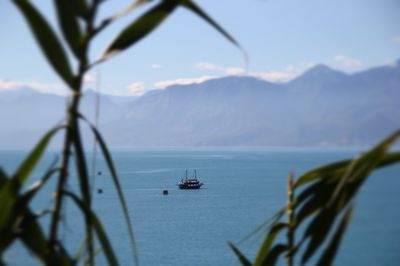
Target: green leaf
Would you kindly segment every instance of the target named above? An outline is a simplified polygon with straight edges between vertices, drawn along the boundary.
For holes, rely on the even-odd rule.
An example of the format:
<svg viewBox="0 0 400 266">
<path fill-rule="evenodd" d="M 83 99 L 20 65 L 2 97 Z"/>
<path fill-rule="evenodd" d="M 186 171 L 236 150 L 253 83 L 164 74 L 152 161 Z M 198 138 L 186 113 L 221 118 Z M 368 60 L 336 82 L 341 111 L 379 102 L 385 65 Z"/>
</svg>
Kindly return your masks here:
<svg viewBox="0 0 400 266">
<path fill-rule="evenodd" d="M 45 263 L 49 261 L 49 256 L 50 252 L 43 232 L 40 226 L 36 220 L 33 214 L 28 211 L 24 220 L 21 237 L 23 244 L 28 248 L 35 254 Z"/>
<path fill-rule="evenodd" d="M 122 207 L 128 229 L 130 239 L 132 246 L 132 253 L 134 257 L 134 260 L 137 266 L 139 264 L 137 254 L 136 247 L 132 225 L 131 221 L 125 200 L 116 170 L 114 166 L 113 161 L 106 145 L 101 135 L 97 129 L 83 116 L 79 115 L 80 118 L 87 122 L 93 133 L 100 147 L 109 169 L 111 173 L 112 178 L 119 197 L 120 203 Z"/>
<path fill-rule="evenodd" d="M 80 43 L 82 36 L 77 14 L 74 8 L 74 4 L 69 0 L 53 0 L 57 11 L 57 16 L 61 30 L 66 41 L 70 48 L 73 52 L 75 56 L 79 59 L 80 55 Z"/>
<path fill-rule="evenodd" d="M 267 255 L 262 264 L 264 266 L 275 266 L 280 255 L 281 255 L 288 250 L 288 245 L 278 244 L 277 245 L 273 247 Z"/>
<path fill-rule="evenodd" d="M 29 1 L 25 0 L 13 0 L 13 1 L 22 13 L 27 21 L 33 34 L 41 49 L 50 64 L 53 68 L 68 85 L 72 88 L 74 88 L 74 79 L 68 59 L 64 50 L 60 42 L 56 36 L 54 32 L 50 26 L 44 18 Z"/>
<path fill-rule="evenodd" d="M 354 207 L 355 206 L 350 206 L 347 210 L 342 219 L 336 231 L 329 244 L 323 253 L 318 262 L 317 265 L 320 266 L 332 265 L 332 263 L 334 259 L 341 242 L 341 241 L 346 230 L 347 226 L 351 219 Z"/>
<path fill-rule="evenodd" d="M 393 144 L 400 136 L 400 130 L 397 130 L 392 134 L 365 154 L 362 155 L 363 159 L 361 161 L 366 159 L 371 160 L 378 159 L 372 164 L 376 166 L 373 168 L 379 168 L 395 163 L 399 161 L 400 156 L 399 152 L 388 154 L 383 155 Z M 326 165 L 310 171 L 302 175 L 296 182 L 295 187 L 298 188 L 306 184 L 316 180 L 320 178 L 336 176 L 336 175 L 343 174 L 348 167 L 353 161 L 353 160 L 346 160 Z"/>
<path fill-rule="evenodd" d="M 135 0 L 135 1 L 127 6 L 127 7 L 113 15 L 103 20 L 100 24 L 100 26 L 95 29 L 93 33 L 93 36 L 100 32 L 113 22 L 119 18 L 128 14 L 139 7 L 145 4 L 150 2 L 150 0 Z"/>
<path fill-rule="evenodd" d="M 66 191 L 63 191 L 63 195 L 64 194 L 70 197 L 71 197 L 76 204 L 81 210 L 85 215 L 90 216 L 92 221 L 92 225 L 97 235 L 99 241 L 103 249 L 105 255 L 109 264 L 112 265 L 119 265 L 112 246 L 102 225 L 100 221 L 92 210 L 82 201 L 74 194 L 70 192 Z"/>
<path fill-rule="evenodd" d="M 316 169 L 314 169 L 300 176 L 295 185 L 295 188 L 298 188 L 302 186 L 318 179 L 321 178 L 328 176 L 329 177 L 338 173 L 344 172 L 344 171 L 351 162 L 353 160 L 346 160 L 342 161 L 326 165 L 323 166 Z"/>
<path fill-rule="evenodd" d="M 9 227 L 15 217 L 14 218 L 13 212 L 18 214 L 18 210 L 15 207 L 20 198 L 18 198 L 18 193 L 22 186 L 26 181 L 37 164 L 41 158 L 49 142 L 55 133 L 66 126 L 60 126 L 51 130 L 45 134 L 28 156 L 24 161 L 19 167 L 16 172 L 11 179 L 2 186 L 0 190 L 0 209 L 2 210 L 0 213 L 0 229 L 7 227 Z M 28 199 L 30 197 L 28 193 Z"/>
<path fill-rule="evenodd" d="M 320 178 L 318 182 L 316 182 L 309 186 L 299 194 L 296 198 L 296 209 L 300 208 L 297 217 L 298 223 L 301 223 L 303 220 L 314 212 L 323 207 L 323 205 L 327 203 L 329 199 L 332 195 L 335 190 L 338 183 L 339 183 L 340 179 L 345 173 L 352 161 L 348 160 L 345 165 L 340 164 L 336 166 L 341 169 L 336 169 L 329 167 L 337 164 L 330 165 L 327 169 L 330 169 L 331 173 L 327 170 L 323 171 L 323 175 L 321 174 L 316 174 L 315 177 Z M 400 161 L 400 152 L 388 154 L 384 156 L 376 167 L 376 169 L 395 163 Z"/>
<path fill-rule="evenodd" d="M 279 232 L 288 227 L 288 223 L 275 223 L 271 228 L 259 251 L 256 258 L 254 265 L 257 266 L 263 265 L 264 262 L 266 257 L 270 251 L 270 248 Z"/>
<path fill-rule="evenodd" d="M 36 194 L 47 182 L 52 176 L 54 174 L 60 171 L 61 169 L 62 168 L 58 168 L 54 169 L 51 169 L 47 171 L 43 177 L 32 185 L 25 193 L 22 197 L 21 200 L 23 202 L 27 205 L 30 201 Z"/>
<path fill-rule="evenodd" d="M 89 14 L 88 15 L 89 11 L 85 0 L 71 0 L 69 1 L 73 7 L 74 13 L 78 15 L 84 19 L 87 19 Z"/>
<path fill-rule="evenodd" d="M 158 27 L 175 9 L 180 2 L 171 0 L 167 1 L 165 0 L 151 9 L 136 20 L 123 30 L 109 46 L 106 50 L 101 57 L 99 61 L 102 61 L 118 53 L 131 46 L 143 38 Z"/>
<path fill-rule="evenodd" d="M 243 266 L 249 266 L 253 265 L 251 263 L 245 256 L 238 248 L 236 248 L 234 244 L 229 242 L 230 243 L 228 243 L 230 247 L 234 252 Z"/>
<path fill-rule="evenodd" d="M 113 15 L 109 18 L 104 21 L 107 21 L 109 23 L 116 19 L 117 19 L 128 14 L 139 7 L 145 4 L 150 2 L 150 0 L 136 0 L 134 1 L 122 10 L 117 13 Z"/>
<path fill-rule="evenodd" d="M 387 152 L 399 135 L 399 132 L 395 132 L 386 139 L 372 149 L 345 165 L 339 165 L 340 170 L 333 168 L 329 171 L 324 173 L 325 178 L 320 181 L 323 187 L 319 187 L 319 183 L 310 187 L 314 190 L 312 191 L 309 189 L 304 192 L 314 196 L 302 207 L 298 218 L 300 222 L 307 216 L 319 209 L 322 209 L 311 222 L 305 232 L 303 239 L 304 240 L 310 237 L 310 241 L 302 257 L 302 264 L 306 263 L 309 259 L 323 243 L 328 235 L 336 219 L 340 213 L 357 194 L 361 186 L 372 171 L 382 165 L 387 165 L 388 160 L 392 163 L 396 161 L 397 156 L 388 156 Z M 326 175 L 332 178 L 327 183 Z"/>
<path fill-rule="evenodd" d="M 17 203 L 18 193 L 20 186 L 15 178 L 10 180 L 7 180 L 1 188 L 0 191 L 0 232 L 6 228 L 11 228 L 15 218 L 15 207 Z"/>
<path fill-rule="evenodd" d="M 299 210 L 295 216 L 296 222 L 296 227 L 298 226 L 308 217 L 324 207 L 330 199 L 336 187 L 336 184 L 322 182 L 318 182 L 308 188 L 300 194 L 298 198 L 301 203 L 300 197 L 308 193 L 310 196 L 307 201 L 302 204 Z"/>
<path fill-rule="evenodd" d="M 241 243 L 249 239 L 257 234 L 261 234 L 260 233 L 264 234 L 270 227 L 278 222 L 286 212 L 286 206 L 285 206 L 271 217 L 264 222 L 258 226 L 251 232 L 238 242 Z"/>
<path fill-rule="evenodd" d="M 350 186 L 357 185 L 353 189 L 355 193 L 366 179 L 372 171 L 379 167 L 379 164 L 383 161 L 389 150 L 394 143 L 400 135 L 400 130 L 392 134 L 383 141 L 367 152 L 363 154 L 358 158 L 357 158 L 350 164 L 346 170 L 346 172 L 341 179 L 339 184 L 338 184 L 329 204 L 331 204 L 343 195 L 340 195 L 349 191 L 348 187 Z"/>
<path fill-rule="evenodd" d="M 36 145 L 29 155 L 19 167 L 14 175 L 13 179 L 14 178 L 18 181 L 19 185 L 23 185 L 41 158 L 48 144 L 54 135 L 60 130 L 65 128 L 65 126 L 58 126 L 48 131 Z"/>
<path fill-rule="evenodd" d="M 325 239 L 329 232 L 334 222 L 335 218 L 339 213 L 331 209 L 329 210 L 324 210 L 319 213 L 311 222 L 306 231 L 303 238 L 304 239 L 311 237 L 311 239 L 307 246 L 307 247 L 303 254 L 301 261 L 302 265 L 304 265 L 320 246 Z"/>
<path fill-rule="evenodd" d="M 244 52 L 242 48 L 236 40 L 229 34 L 218 24 L 201 9 L 197 4 L 190 0 L 181 0 L 181 5 L 185 7 L 206 21 L 227 39 L 233 44 L 243 51 Z"/>
<path fill-rule="evenodd" d="M 2 167 L 0 165 L 0 190 L 4 184 L 5 185 L 8 181 L 7 175 L 6 174 Z"/>
<path fill-rule="evenodd" d="M 386 154 L 384 158 L 380 161 L 378 166 L 376 167 L 377 169 L 391 165 L 395 163 L 399 163 L 400 161 L 400 152 L 393 152 L 389 154 Z"/>
<path fill-rule="evenodd" d="M 83 256 L 85 249 L 86 245 L 87 247 L 88 242 L 88 238 L 86 237 L 82 242 L 74 257 L 76 262 L 77 262 L 78 265 L 80 265 L 80 261 Z"/>
<path fill-rule="evenodd" d="M 79 183 L 79 187 L 83 198 L 83 202 L 88 206 L 91 206 L 91 198 L 89 181 L 89 177 L 84 153 L 80 135 L 79 124 L 76 119 L 72 127 L 73 134 L 73 138 L 72 138 L 76 156 L 75 157 L 76 164 Z M 89 258 L 94 260 L 93 236 L 92 231 L 91 220 L 91 216 L 85 215 L 86 234 L 88 237 L 88 242 Z"/>
<path fill-rule="evenodd" d="M 0 254 L 3 254 L 10 246 L 13 242 L 15 240 L 16 236 L 12 231 L 13 230 L 8 230 L 8 228 L 5 230 L 1 230 L 0 233 L 1 234 L 0 241 Z M 0 255 L 0 265 L 1 265 L 5 265 L 4 262 L 1 264 L 2 262 L 2 256 Z"/>
</svg>

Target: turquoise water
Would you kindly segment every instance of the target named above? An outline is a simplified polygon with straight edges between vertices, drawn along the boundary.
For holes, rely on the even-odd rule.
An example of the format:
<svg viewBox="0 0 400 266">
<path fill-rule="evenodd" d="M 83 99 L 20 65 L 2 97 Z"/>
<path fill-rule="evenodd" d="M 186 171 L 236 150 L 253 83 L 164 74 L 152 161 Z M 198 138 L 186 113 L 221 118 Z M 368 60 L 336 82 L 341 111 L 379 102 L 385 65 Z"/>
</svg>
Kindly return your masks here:
<svg viewBox="0 0 400 266">
<path fill-rule="evenodd" d="M 297 175 L 318 165 L 357 155 L 357 150 L 287 149 L 232 149 L 218 150 L 214 149 L 192 150 L 178 150 L 115 151 L 113 154 L 133 222 L 139 256 L 141 265 L 239 265 L 235 257 L 227 245 L 228 240 L 237 243 L 282 206 L 286 201 L 287 173 L 293 169 Z M 400 167 L 396 166 L 376 172 L 362 189 L 354 217 L 334 265 L 400 265 L 400 259 L 400 175 Z M 122 265 L 133 265 L 126 228 L 116 193 L 103 160 L 99 159 L 97 168 L 103 175 L 96 177 L 96 188 L 103 188 L 103 194 L 95 194 L 95 210 L 101 218 L 112 241 Z M 68 203 L 65 208 L 66 218 L 61 234 L 64 241 L 74 250 L 78 249 L 83 234 L 77 212 L 72 203 Z M 195 191 L 178 190 L 175 185 L 184 174 L 185 169 L 197 169 L 198 175 L 205 184 L 203 189 Z M 35 264 L 17 243 L 6 256 L 9 265 L 30 265 Z M 0 163 L 10 174 L 23 157 L 22 152 L 0 152 Z M 239 244 L 240 248 L 252 259 L 263 237 L 257 237 Z M 55 184 L 51 182 L 34 203 L 35 208 L 50 208 L 52 204 L 47 193 Z M 46 168 L 55 154 L 49 152 L 46 156 L 37 173 Z M 162 189 L 169 189 L 169 195 L 162 195 Z M 69 188 L 74 189 L 75 183 L 71 179 Z M 100 265 L 104 264 L 104 258 L 99 256 Z M 42 223 L 48 223 L 45 217 Z"/>
</svg>

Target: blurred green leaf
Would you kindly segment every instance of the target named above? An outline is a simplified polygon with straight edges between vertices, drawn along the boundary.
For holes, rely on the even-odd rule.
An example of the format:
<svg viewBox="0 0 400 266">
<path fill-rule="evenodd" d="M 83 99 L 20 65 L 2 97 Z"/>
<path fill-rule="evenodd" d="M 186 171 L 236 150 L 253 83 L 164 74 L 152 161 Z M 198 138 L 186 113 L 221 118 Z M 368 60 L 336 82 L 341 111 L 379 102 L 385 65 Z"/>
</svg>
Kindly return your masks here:
<svg viewBox="0 0 400 266">
<path fill-rule="evenodd" d="M 139 7 L 145 4 L 150 2 L 150 0 L 136 0 L 134 1 L 122 10 L 117 13 L 113 15 L 109 18 L 104 21 L 112 22 L 110 21 L 112 21 L 128 14 Z"/>
<path fill-rule="evenodd" d="M 82 36 L 77 14 L 73 3 L 75 1 L 65 0 L 54 0 L 55 8 L 56 6 L 57 16 L 61 30 L 66 41 L 75 56 L 79 59 L 80 55 L 80 43 Z"/>
<path fill-rule="evenodd" d="M 279 232 L 286 228 L 288 228 L 288 224 L 286 223 L 279 222 L 279 223 L 274 224 L 271 228 L 259 251 L 258 252 L 254 265 L 257 266 L 263 265 L 264 262 L 270 251 L 270 248 Z"/>
<path fill-rule="evenodd" d="M 19 185 L 23 185 L 28 178 L 32 171 L 35 167 L 41 158 L 48 144 L 54 135 L 60 130 L 65 128 L 65 126 L 57 126 L 46 133 L 42 138 L 36 145 L 25 160 L 24 161 L 19 167 L 15 173 L 13 178 L 17 180 L 18 180 Z"/>
<path fill-rule="evenodd" d="M 150 0 L 135 0 L 125 8 L 122 10 L 113 15 L 108 18 L 104 19 L 101 23 L 100 26 L 95 29 L 94 34 L 94 35 L 100 32 L 109 25 L 113 22 L 119 18 L 128 14 L 139 7 L 145 4 L 150 2 Z"/>
<path fill-rule="evenodd" d="M 310 240 L 305 251 L 304 251 L 301 262 L 303 266 L 320 246 L 327 236 L 334 222 L 337 215 L 339 215 L 339 211 L 335 212 L 334 210 L 330 209 L 328 210 L 323 210 L 317 214 L 315 218 L 311 221 L 309 226 L 307 228 L 303 239 L 310 237 Z"/>
<path fill-rule="evenodd" d="M 45 134 L 28 156 L 24 161 L 19 167 L 14 175 L 12 179 L 8 180 L 0 189 L 0 209 L 2 210 L 0 213 L 0 230 L 11 227 L 16 215 L 21 211 L 17 206 L 22 204 L 20 201 L 21 199 L 18 194 L 22 186 L 26 181 L 33 170 L 41 158 L 49 142 L 55 133 L 56 133 L 65 126 L 60 126 L 51 130 Z"/>
<path fill-rule="evenodd" d="M 314 203 L 315 209 L 322 209 L 311 222 L 307 228 L 303 239 L 310 237 L 310 241 L 302 257 L 302 264 L 306 263 L 309 259 L 321 245 L 328 235 L 333 224 L 338 216 L 351 200 L 356 196 L 359 189 L 368 176 L 385 158 L 390 147 L 398 136 L 397 132 L 390 136 L 385 140 L 366 153 L 355 159 L 346 166 L 346 171 L 337 172 L 337 170 L 333 169 L 337 174 L 340 173 L 336 178 L 336 182 L 325 183 L 325 192 L 320 189 L 314 191 L 314 195 L 319 195 L 320 199 L 315 199 Z M 328 193 L 329 197 L 325 197 L 322 193 Z M 328 173 L 331 177 L 336 175 Z"/>
<path fill-rule="evenodd" d="M 80 118 L 87 122 L 89 126 L 94 134 L 97 141 L 100 147 L 109 169 L 110 170 L 113 182 L 118 194 L 119 199 L 122 207 L 128 229 L 129 235 L 131 241 L 132 247 L 132 252 L 136 265 L 139 265 L 137 254 L 136 247 L 133 230 L 131 221 L 125 200 L 116 170 L 114 166 L 113 161 L 106 145 L 101 135 L 94 125 L 92 125 L 84 116 L 80 115 Z"/>
<path fill-rule="evenodd" d="M 340 223 L 336 232 L 332 238 L 331 241 L 323 253 L 318 262 L 317 265 L 320 266 L 332 265 L 332 263 L 334 259 L 342 239 L 347 227 L 347 226 L 351 219 L 354 207 L 355 206 L 350 206 L 347 210 L 342 219 Z"/>
<path fill-rule="evenodd" d="M 86 245 L 87 247 L 88 242 L 88 238 L 86 237 L 82 242 L 74 257 L 76 262 L 77 262 L 78 265 L 80 265 L 80 261 L 83 256 L 85 249 Z"/>
<path fill-rule="evenodd" d="M 340 197 L 340 194 L 345 186 L 349 183 L 359 183 L 360 186 L 363 182 L 372 171 L 379 166 L 379 163 L 386 157 L 387 153 L 396 140 L 400 135 L 400 130 L 395 132 L 388 137 L 372 149 L 366 152 L 359 157 L 354 160 L 348 167 L 345 174 L 342 178 L 335 191 L 332 197 L 331 201 L 335 201 L 336 197 Z"/>
<path fill-rule="evenodd" d="M 97 235 L 99 241 L 103 249 L 105 255 L 110 266 L 111 265 L 119 265 L 112 246 L 102 225 L 100 221 L 92 210 L 81 200 L 74 194 L 70 192 L 66 191 L 62 193 L 70 197 L 71 197 L 76 204 L 81 210 L 85 215 L 90 216 L 92 221 L 92 225 Z"/>
<path fill-rule="evenodd" d="M 288 250 L 288 245 L 278 244 L 272 248 L 268 253 L 266 257 L 261 265 L 264 266 L 271 266 L 276 265 L 280 255 L 281 255 Z"/>
<path fill-rule="evenodd" d="M 240 243 L 243 242 L 256 235 L 257 234 L 262 234 L 264 235 L 267 230 L 270 229 L 271 225 L 273 225 L 277 223 L 283 216 L 286 212 L 286 207 L 285 207 L 280 210 L 274 215 L 268 219 L 247 235 L 242 239 L 238 242 Z"/>
<path fill-rule="evenodd" d="M 37 41 L 42 51 L 50 64 L 54 69 L 67 84 L 72 88 L 74 88 L 74 79 L 68 59 L 64 50 L 61 44 L 56 35 L 50 26 L 44 18 L 28 0 L 12 0 L 23 14 L 29 25 L 31 30 Z"/>
<path fill-rule="evenodd" d="M 7 176 L 5 172 L 1 166 L 0 167 L 0 190 L 2 186 L 5 185 L 5 184 L 8 180 Z"/>
<path fill-rule="evenodd" d="M 296 208 L 306 208 L 301 205 L 306 201 L 308 205 L 312 204 L 310 198 L 320 198 L 318 199 L 314 199 L 315 203 L 322 202 L 326 202 L 320 197 L 324 197 L 324 195 L 320 195 L 324 192 L 326 197 L 330 197 L 333 192 L 332 185 L 338 183 L 341 177 L 346 171 L 352 160 L 347 160 L 346 163 L 335 164 L 331 164 L 326 166 L 325 170 L 318 172 L 317 170 L 310 172 L 315 178 L 313 181 L 318 181 L 305 188 L 296 198 Z M 393 152 L 395 153 L 386 154 L 381 160 L 375 169 L 378 169 L 400 161 L 400 152 Z M 301 177 L 310 177 L 311 175 L 307 174 Z M 305 185 L 309 181 L 302 183 L 299 185 Z"/>
<path fill-rule="evenodd" d="M 0 190 L 0 233 L 7 228 L 11 228 L 13 223 L 15 219 L 15 207 L 17 203 L 18 193 L 20 186 L 17 179 L 11 179 L 6 181 L 3 185 Z"/>
<path fill-rule="evenodd" d="M 374 163 L 375 167 L 372 168 L 378 168 L 386 166 L 399 161 L 400 157 L 399 152 L 395 152 L 390 154 L 385 154 L 393 144 L 400 135 L 400 130 L 397 130 L 392 134 L 365 154 L 362 155 L 363 159 L 368 158 L 366 160 L 372 161 L 376 160 Z M 296 182 L 295 187 L 298 188 L 308 183 L 316 180 L 319 178 L 325 178 L 339 175 L 344 173 L 350 164 L 354 159 L 350 160 L 346 160 L 326 165 L 310 171 L 302 175 Z M 378 158 L 376 156 L 379 154 Z"/>
<path fill-rule="evenodd" d="M 375 168 L 377 169 L 391 165 L 395 163 L 396 163 L 400 162 L 400 152 L 391 152 L 393 153 L 386 154 L 384 158 L 380 161 L 378 166 Z"/>
<path fill-rule="evenodd" d="M 346 160 L 342 161 L 326 165 L 323 166 L 312 170 L 306 173 L 299 177 L 295 185 L 295 188 L 298 188 L 306 184 L 316 180 L 320 178 L 326 178 L 331 177 L 338 173 L 342 173 L 352 160 Z"/>
<path fill-rule="evenodd" d="M 164 0 L 144 14 L 136 20 L 123 30 L 109 46 L 103 54 L 100 59 L 100 62 L 122 51 L 140 40 L 159 26 L 175 9 L 178 5 L 180 1 L 170 0 Z"/>
<path fill-rule="evenodd" d="M 295 216 L 296 222 L 296 227 L 300 224 L 308 217 L 313 214 L 318 210 L 324 207 L 331 197 L 335 189 L 335 185 L 325 183 L 321 181 L 311 186 L 304 191 L 300 196 L 305 194 L 309 194 L 310 196 L 306 202 L 299 208 L 299 210 Z"/>
<path fill-rule="evenodd" d="M 83 200 L 86 206 L 91 206 L 91 198 L 89 180 L 89 176 L 86 163 L 86 159 L 84 154 L 83 145 L 82 145 L 78 121 L 75 121 L 72 127 L 73 134 L 73 144 L 75 152 L 75 163 L 77 170 L 77 175 L 79 183 L 79 186 Z M 94 260 L 93 236 L 91 223 L 94 221 L 91 221 L 91 216 L 86 214 L 85 217 L 86 234 L 88 238 L 88 243 L 89 258 Z"/>
<path fill-rule="evenodd" d="M 243 51 L 242 47 L 239 44 L 233 37 L 229 34 L 206 13 L 194 2 L 190 0 L 181 0 L 181 5 L 185 7 L 206 21 L 227 39 L 233 44 Z"/>
<path fill-rule="evenodd" d="M 297 228 L 302 224 L 307 217 L 314 216 L 312 220 L 308 223 L 303 236 L 296 247 L 297 251 L 302 244 L 307 244 L 301 257 L 301 264 L 306 264 L 309 260 L 324 243 L 337 219 L 344 210 L 346 211 L 329 244 L 320 259 L 320 265 L 330 265 L 333 260 L 339 246 L 347 225 L 351 218 L 352 207 L 347 208 L 357 195 L 362 185 L 370 174 L 376 169 L 396 163 L 400 162 L 400 152 L 390 152 L 390 148 L 400 136 L 400 131 L 396 131 L 376 146 L 352 160 L 346 160 L 320 167 L 306 173 L 299 178 L 296 184 L 297 191 L 303 186 L 309 184 L 304 190 L 303 188 L 295 199 L 295 223 Z M 273 259 L 267 258 L 272 252 L 273 248 L 268 247 L 259 252 L 258 258 L 265 256 L 263 261 L 271 265 L 275 263 Z M 275 237 L 276 232 L 271 230 L 266 239 Z"/>
<path fill-rule="evenodd" d="M 23 243 L 27 247 L 42 260 L 43 263 L 49 262 L 49 256 L 50 252 L 43 232 L 40 226 L 36 220 L 33 214 L 27 211 L 25 215 L 24 221 L 22 225 L 22 231 L 21 238 Z"/>
<path fill-rule="evenodd" d="M 51 169 L 47 171 L 43 177 L 32 185 L 24 194 L 20 200 L 26 204 L 28 204 L 30 201 L 36 194 L 47 182 L 53 175 L 61 170 L 61 168 L 57 168 L 55 169 Z"/>
<path fill-rule="evenodd" d="M 81 18 L 86 19 L 87 19 L 88 15 L 88 8 L 85 0 L 69 0 L 69 1 L 71 4 L 75 14 L 79 15 Z"/>
<path fill-rule="evenodd" d="M 236 247 L 233 243 L 229 243 L 230 248 L 233 250 L 236 255 L 243 266 L 249 266 L 253 265 L 251 263 L 239 249 L 237 248 Z"/>
<path fill-rule="evenodd" d="M 2 256 L 1 254 L 5 254 L 4 253 L 10 246 L 13 242 L 15 240 L 16 236 L 11 230 L 0 230 L 0 236 L 1 234 L 0 240 L 0 265 L 5 265 L 5 263 L 1 264 L 2 262 Z"/>
</svg>

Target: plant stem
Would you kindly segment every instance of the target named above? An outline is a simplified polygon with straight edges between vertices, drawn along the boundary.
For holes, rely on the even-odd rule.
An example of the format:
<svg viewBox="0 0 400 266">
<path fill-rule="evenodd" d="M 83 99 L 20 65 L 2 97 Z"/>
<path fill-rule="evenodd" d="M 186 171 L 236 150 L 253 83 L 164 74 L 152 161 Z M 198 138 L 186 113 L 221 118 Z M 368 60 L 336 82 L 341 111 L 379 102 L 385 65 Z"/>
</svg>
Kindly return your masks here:
<svg viewBox="0 0 400 266">
<path fill-rule="evenodd" d="M 71 153 L 71 149 L 73 140 L 73 127 L 76 114 L 76 110 L 78 106 L 79 102 L 79 95 L 74 94 L 72 101 L 68 109 L 68 113 L 67 128 L 65 137 L 64 141 L 62 157 L 61 169 L 55 196 L 55 205 L 54 212 L 52 218 L 50 236 L 50 243 L 54 245 L 57 240 L 58 226 L 59 222 L 63 196 L 62 195 L 62 191 L 65 185 L 68 176 L 69 158 Z"/>
<path fill-rule="evenodd" d="M 288 201 L 287 205 L 288 225 L 287 237 L 288 245 L 288 251 L 286 257 L 286 261 L 288 266 L 293 266 L 294 244 L 294 229 L 295 231 L 294 224 L 294 212 L 293 208 L 294 200 L 294 173 L 290 172 L 288 176 Z"/>
<path fill-rule="evenodd" d="M 55 198 L 55 207 L 50 228 L 50 244 L 53 246 L 57 246 L 58 231 L 63 200 L 64 197 L 62 193 L 64 189 L 69 173 L 68 172 L 71 151 L 74 147 L 77 168 L 79 176 L 80 185 L 83 201 L 91 209 L 91 199 L 89 185 L 89 181 L 86 164 L 86 160 L 84 156 L 84 151 L 80 136 L 79 121 L 79 105 L 83 83 L 83 78 L 88 68 L 88 51 L 90 42 L 93 35 L 93 25 L 99 1 L 94 1 L 90 9 L 89 15 L 87 19 L 86 29 L 81 48 L 79 59 L 78 73 L 75 77 L 74 87 L 71 88 L 73 92 L 72 101 L 68 108 L 67 129 L 64 141 L 62 157 L 62 161 L 60 175 L 58 181 Z M 86 234 L 88 238 L 89 264 L 92 265 L 94 256 L 93 243 L 92 223 L 90 215 L 85 215 Z"/>
</svg>

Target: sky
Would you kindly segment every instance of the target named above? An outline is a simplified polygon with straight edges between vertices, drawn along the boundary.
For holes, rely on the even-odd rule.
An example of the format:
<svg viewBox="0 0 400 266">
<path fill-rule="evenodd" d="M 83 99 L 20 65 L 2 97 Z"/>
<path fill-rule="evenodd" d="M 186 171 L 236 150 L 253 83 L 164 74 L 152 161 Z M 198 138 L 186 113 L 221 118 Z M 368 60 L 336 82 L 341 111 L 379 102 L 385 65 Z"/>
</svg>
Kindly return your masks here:
<svg viewBox="0 0 400 266">
<path fill-rule="evenodd" d="M 227 41 L 224 37 L 203 20 L 184 8 L 179 8 L 157 29 L 134 46 L 94 68 L 85 78 L 85 88 L 96 88 L 105 93 L 117 95 L 141 95 L 150 90 L 161 89 L 174 84 L 187 84 L 229 75 L 249 75 L 275 82 L 282 82 L 292 79 L 316 64 L 322 63 L 341 71 L 352 73 L 380 65 L 389 64 L 400 58 L 400 0 L 304 0 L 300 1 L 286 0 L 197 0 L 198 4 L 241 44 L 249 56 L 248 65 L 240 50 Z M 30 87 L 43 92 L 62 94 L 67 90 L 63 82 L 48 65 L 32 36 L 22 16 L 9 0 L 0 0 L 0 90 L 13 90 L 23 87 Z M 141 14 L 158 1 L 152 3 L 120 19 L 94 40 L 90 53 L 91 61 L 95 61 L 120 31 Z M 132 2 L 123 0 L 109 0 L 104 3 L 99 14 L 100 20 L 115 13 Z M 31 1 L 38 7 L 59 34 L 52 1 L 46 0 Z M 70 62 L 74 66 L 74 58 L 70 55 Z"/>
</svg>

